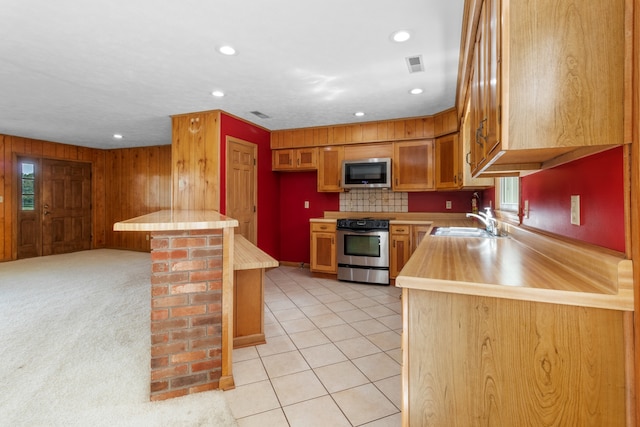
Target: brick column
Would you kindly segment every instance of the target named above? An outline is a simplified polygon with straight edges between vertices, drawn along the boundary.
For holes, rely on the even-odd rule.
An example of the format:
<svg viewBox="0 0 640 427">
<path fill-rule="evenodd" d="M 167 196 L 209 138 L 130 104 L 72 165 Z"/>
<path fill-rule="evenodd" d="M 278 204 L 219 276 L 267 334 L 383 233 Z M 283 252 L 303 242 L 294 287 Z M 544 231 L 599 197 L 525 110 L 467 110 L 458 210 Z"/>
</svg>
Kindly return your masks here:
<svg viewBox="0 0 640 427">
<path fill-rule="evenodd" d="M 209 230 L 177 231 L 158 231 L 152 233 L 151 252 L 152 263 L 151 330 L 151 381 L 150 390 L 151 400 L 161 400 L 219 388 L 222 360 L 222 306 L 223 230 Z"/>
</svg>

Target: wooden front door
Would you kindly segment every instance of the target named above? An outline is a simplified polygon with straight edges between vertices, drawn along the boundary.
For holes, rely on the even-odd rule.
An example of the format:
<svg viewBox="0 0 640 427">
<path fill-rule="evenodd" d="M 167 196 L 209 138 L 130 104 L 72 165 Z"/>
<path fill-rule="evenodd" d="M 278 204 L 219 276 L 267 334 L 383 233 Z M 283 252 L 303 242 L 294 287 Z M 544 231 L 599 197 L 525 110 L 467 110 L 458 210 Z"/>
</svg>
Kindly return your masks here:
<svg viewBox="0 0 640 427">
<path fill-rule="evenodd" d="M 65 253 L 90 249 L 92 233 L 91 212 L 91 164 L 87 163 L 45 159 L 36 160 L 20 159 L 21 189 L 19 196 L 21 200 L 18 204 L 18 239 L 17 252 L 18 258 L 23 258 Z M 30 162 L 34 165 L 31 177 L 27 172 L 31 171 Z"/>
<path fill-rule="evenodd" d="M 248 142 L 229 138 L 227 142 L 227 158 L 226 215 L 239 221 L 239 226 L 236 231 L 252 243 L 257 245 L 256 208 L 256 145 Z"/>
</svg>

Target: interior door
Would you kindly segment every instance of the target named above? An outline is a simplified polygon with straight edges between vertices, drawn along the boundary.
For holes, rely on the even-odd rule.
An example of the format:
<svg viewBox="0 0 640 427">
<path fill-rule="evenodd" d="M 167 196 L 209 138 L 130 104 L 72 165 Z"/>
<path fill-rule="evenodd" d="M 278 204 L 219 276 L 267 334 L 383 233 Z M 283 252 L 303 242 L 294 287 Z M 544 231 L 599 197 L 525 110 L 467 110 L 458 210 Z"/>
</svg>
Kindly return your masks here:
<svg viewBox="0 0 640 427">
<path fill-rule="evenodd" d="M 42 255 L 47 255 L 64 253 L 90 249 L 91 245 L 91 165 L 87 163 L 42 159 Z"/>
<path fill-rule="evenodd" d="M 235 231 L 254 244 L 257 244 L 256 210 L 256 169 L 257 157 L 255 144 L 237 139 L 227 138 L 227 160 L 226 215 L 239 221 L 239 226 Z"/>
</svg>

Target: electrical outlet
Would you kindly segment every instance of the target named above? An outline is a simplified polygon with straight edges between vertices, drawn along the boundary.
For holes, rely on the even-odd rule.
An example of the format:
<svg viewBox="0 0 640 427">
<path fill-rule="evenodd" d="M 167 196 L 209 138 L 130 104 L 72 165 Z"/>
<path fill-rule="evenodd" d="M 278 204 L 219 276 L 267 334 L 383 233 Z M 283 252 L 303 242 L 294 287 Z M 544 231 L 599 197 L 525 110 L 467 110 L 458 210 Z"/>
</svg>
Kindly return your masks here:
<svg viewBox="0 0 640 427">
<path fill-rule="evenodd" d="M 0 196 L 0 203 L 3 203 L 3 196 Z"/>
<path fill-rule="evenodd" d="M 309 201 L 305 201 L 304 204 L 304 208 L 307 209 L 309 208 Z"/>
<path fill-rule="evenodd" d="M 451 201 L 449 200 L 447 200 L 446 203 L 446 209 L 451 209 L 452 207 Z"/>
<path fill-rule="evenodd" d="M 574 225 L 581 225 L 580 220 L 581 220 L 580 203 L 580 195 L 571 195 L 571 224 Z"/>
<path fill-rule="evenodd" d="M 530 201 L 526 200 L 524 202 L 524 210 L 523 215 L 524 213 L 524 218 L 528 219 L 529 217 L 529 202 Z"/>
</svg>

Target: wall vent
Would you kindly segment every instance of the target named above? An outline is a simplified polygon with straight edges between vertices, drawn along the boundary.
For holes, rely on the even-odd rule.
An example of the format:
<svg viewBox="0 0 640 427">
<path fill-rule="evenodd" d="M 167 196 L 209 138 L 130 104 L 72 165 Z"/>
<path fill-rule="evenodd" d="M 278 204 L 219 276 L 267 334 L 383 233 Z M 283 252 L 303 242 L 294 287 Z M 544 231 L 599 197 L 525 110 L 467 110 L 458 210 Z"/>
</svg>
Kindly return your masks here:
<svg viewBox="0 0 640 427">
<path fill-rule="evenodd" d="M 258 111 L 251 111 L 251 113 L 262 119 L 267 119 L 271 117 L 265 114 Z"/>
<path fill-rule="evenodd" d="M 422 60 L 422 56 L 420 55 L 416 56 L 407 57 L 406 59 L 407 65 L 410 73 L 420 72 L 424 71 L 423 61 Z"/>
</svg>

